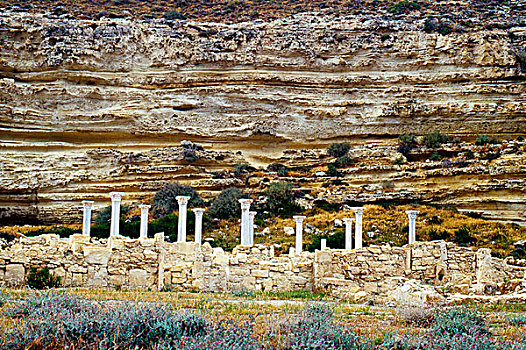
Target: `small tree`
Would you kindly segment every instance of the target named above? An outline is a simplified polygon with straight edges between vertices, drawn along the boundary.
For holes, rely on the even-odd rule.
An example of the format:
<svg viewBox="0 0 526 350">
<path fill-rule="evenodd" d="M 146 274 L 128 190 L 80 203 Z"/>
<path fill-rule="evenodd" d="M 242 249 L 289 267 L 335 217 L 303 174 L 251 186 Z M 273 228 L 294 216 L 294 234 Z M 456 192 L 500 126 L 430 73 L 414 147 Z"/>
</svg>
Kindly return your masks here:
<svg viewBox="0 0 526 350">
<path fill-rule="evenodd" d="M 240 218 L 241 213 L 240 204 L 238 200 L 246 197 L 246 194 L 238 188 L 227 188 L 220 193 L 214 200 L 209 210 L 210 216 L 220 219 Z"/>
<path fill-rule="evenodd" d="M 303 210 L 299 205 L 294 202 L 294 195 L 292 191 L 292 186 L 290 183 L 281 181 L 279 182 L 275 182 L 270 185 L 266 192 L 268 199 L 267 204 L 267 208 L 268 212 L 274 215 L 289 216 L 296 212 Z"/>
<path fill-rule="evenodd" d="M 450 141 L 450 137 L 438 131 L 437 131 L 435 132 L 434 132 L 424 136 L 423 142 L 426 147 L 431 148 L 436 148 L 440 147 L 443 143 L 446 143 Z"/>
<path fill-rule="evenodd" d="M 191 196 L 188 205 L 189 207 L 196 206 L 200 206 L 204 205 L 204 202 L 194 188 L 174 182 L 174 183 L 164 185 L 155 195 L 151 204 L 154 217 L 157 218 L 171 213 L 178 210 L 178 203 L 176 199 L 177 196 Z"/>
<path fill-rule="evenodd" d="M 350 149 L 350 146 L 348 142 L 344 142 L 342 143 L 333 143 L 329 146 L 328 151 L 327 151 L 329 155 L 335 158 L 343 157 L 343 156 L 347 154 Z"/>
<path fill-rule="evenodd" d="M 405 135 L 400 135 L 398 138 L 399 145 L 397 149 L 397 151 L 407 158 L 410 152 L 414 147 L 417 143 L 416 138 L 416 136 L 411 134 L 403 134 Z"/>
</svg>

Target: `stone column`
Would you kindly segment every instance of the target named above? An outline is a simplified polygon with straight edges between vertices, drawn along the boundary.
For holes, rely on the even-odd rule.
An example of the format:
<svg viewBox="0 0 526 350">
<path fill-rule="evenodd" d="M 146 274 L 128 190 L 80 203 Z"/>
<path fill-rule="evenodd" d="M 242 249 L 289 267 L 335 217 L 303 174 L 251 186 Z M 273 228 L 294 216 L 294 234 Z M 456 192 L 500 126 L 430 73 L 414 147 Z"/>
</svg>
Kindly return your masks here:
<svg viewBox="0 0 526 350">
<path fill-rule="evenodd" d="M 352 224 L 354 220 L 353 218 L 344 218 L 343 220 L 345 224 L 345 249 L 347 250 L 351 250 L 352 248 Z"/>
<path fill-rule="evenodd" d="M 125 194 L 122 192 L 110 192 L 110 196 L 112 203 L 111 221 L 110 232 L 110 237 L 119 235 L 120 213 L 120 207 L 122 196 Z"/>
<path fill-rule="evenodd" d="M 362 207 L 355 207 L 351 209 L 355 212 L 355 221 L 356 219 L 355 226 L 355 249 L 363 248 L 362 247 L 362 217 L 364 208 Z"/>
<path fill-rule="evenodd" d="M 405 212 L 408 216 L 409 220 L 409 244 L 413 244 L 416 240 L 415 225 L 417 214 L 419 214 L 419 211 L 415 210 L 409 210 Z"/>
<path fill-rule="evenodd" d="M 178 218 L 178 236 L 177 241 L 180 242 L 185 242 L 186 240 L 186 235 L 187 213 L 187 205 L 190 198 L 190 196 L 177 196 L 176 199 L 177 200 L 179 205 Z"/>
<path fill-rule="evenodd" d="M 321 250 L 326 250 L 327 248 L 327 240 L 325 239 L 321 239 Z"/>
<path fill-rule="evenodd" d="M 201 244 L 202 242 L 202 221 L 203 215 L 206 209 L 202 208 L 193 208 L 192 211 L 194 212 L 195 216 L 195 242 Z"/>
<path fill-rule="evenodd" d="M 140 235 L 140 238 L 147 238 L 148 228 L 148 213 L 150 206 L 150 205 L 141 204 L 139 207 L 141 211 Z"/>
<path fill-rule="evenodd" d="M 297 255 L 298 254 L 302 252 L 302 237 L 303 225 L 303 221 L 305 218 L 305 216 L 293 216 L 293 218 L 296 224 L 296 247 L 295 251 Z"/>
<path fill-rule="evenodd" d="M 253 201 L 254 200 L 248 199 L 239 199 L 239 201 L 241 205 L 241 212 L 242 210 L 241 219 L 241 245 L 245 246 L 249 246 L 250 245 L 249 238 L 249 220 L 250 222 L 249 214 L 250 206 Z"/>
<path fill-rule="evenodd" d="M 94 202 L 85 200 L 86 201 L 82 201 L 83 207 L 83 224 L 82 233 L 83 235 L 90 236 L 91 215 L 91 212 L 92 206 Z"/>
<path fill-rule="evenodd" d="M 249 211 L 249 218 L 248 231 L 249 241 L 249 245 L 252 246 L 254 245 L 254 220 L 257 213 L 258 212 L 253 211 Z"/>
</svg>

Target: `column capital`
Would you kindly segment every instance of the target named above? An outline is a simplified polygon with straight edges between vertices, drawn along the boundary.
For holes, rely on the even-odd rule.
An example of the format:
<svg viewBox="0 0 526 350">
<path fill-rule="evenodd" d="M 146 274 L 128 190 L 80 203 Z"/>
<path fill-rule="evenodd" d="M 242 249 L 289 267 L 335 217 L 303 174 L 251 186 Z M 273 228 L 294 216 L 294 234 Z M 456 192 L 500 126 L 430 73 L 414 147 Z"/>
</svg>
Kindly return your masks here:
<svg viewBox="0 0 526 350">
<path fill-rule="evenodd" d="M 245 199 L 240 199 L 238 200 L 241 205 L 241 209 L 243 210 L 247 210 L 249 209 L 251 204 L 254 201 L 251 199 L 247 199 L 243 198 Z"/>
<path fill-rule="evenodd" d="M 297 223 L 302 223 L 303 221 L 306 217 L 307 216 L 303 216 L 297 215 L 295 216 L 293 216 L 294 221 Z"/>
<path fill-rule="evenodd" d="M 91 208 L 94 202 L 95 201 L 85 200 L 83 201 L 82 202 L 83 206 L 86 208 Z"/>
<path fill-rule="evenodd" d="M 354 207 L 350 208 L 355 212 L 355 215 L 362 215 L 365 208 L 363 207 Z"/>
<path fill-rule="evenodd" d="M 188 204 L 188 200 L 189 201 L 191 197 L 189 196 L 176 196 L 176 199 L 179 205 L 183 205 L 183 206 Z"/>
<path fill-rule="evenodd" d="M 354 218 L 343 218 L 342 220 L 345 224 L 352 223 L 354 220 Z"/>
<path fill-rule="evenodd" d="M 257 212 L 255 211 L 249 211 L 249 215 L 251 219 L 252 218 L 253 219 L 257 214 Z"/>
<path fill-rule="evenodd" d="M 408 215 L 409 219 L 414 219 L 412 220 L 416 219 L 417 214 L 418 214 L 421 212 L 417 210 L 408 210 L 404 212 Z"/>
<path fill-rule="evenodd" d="M 202 214 L 207 210 L 204 208 L 192 208 L 191 210 L 193 211 L 196 216 L 200 215 L 204 215 Z"/>
<path fill-rule="evenodd" d="M 141 210 L 146 209 L 150 209 L 151 207 L 151 205 L 143 204 L 141 204 L 138 206 Z"/>
<path fill-rule="evenodd" d="M 112 201 L 121 201 L 122 197 L 124 194 L 124 192 L 110 192 L 110 194 L 109 194 Z"/>
</svg>

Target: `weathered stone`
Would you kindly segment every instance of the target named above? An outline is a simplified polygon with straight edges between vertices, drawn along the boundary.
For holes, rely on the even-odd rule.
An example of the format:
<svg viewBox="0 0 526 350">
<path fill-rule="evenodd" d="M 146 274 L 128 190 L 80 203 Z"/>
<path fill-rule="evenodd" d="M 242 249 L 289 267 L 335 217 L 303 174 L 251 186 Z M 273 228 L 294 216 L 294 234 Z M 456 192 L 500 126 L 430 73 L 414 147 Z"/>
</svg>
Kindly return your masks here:
<svg viewBox="0 0 526 350">
<path fill-rule="evenodd" d="M 106 248 L 90 247 L 83 247 L 83 251 L 87 264 L 107 265 L 112 252 L 111 250 Z"/>
<path fill-rule="evenodd" d="M 19 286 L 25 284 L 25 269 L 23 265 L 19 264 L 9 264 L 11 265 L 6 265 L 5 276 L 4 276 L 6 284 L 9 286 Z"/>
<path fill-rule="evenodd" d="M 151 286 L 147 279 L 147 273 L 145 270 L 139 269 L 131 269 L 128 274 L 129 278 L 129 284 L 131 288 L 144 288 L 149 287 Z"/>
</svg>

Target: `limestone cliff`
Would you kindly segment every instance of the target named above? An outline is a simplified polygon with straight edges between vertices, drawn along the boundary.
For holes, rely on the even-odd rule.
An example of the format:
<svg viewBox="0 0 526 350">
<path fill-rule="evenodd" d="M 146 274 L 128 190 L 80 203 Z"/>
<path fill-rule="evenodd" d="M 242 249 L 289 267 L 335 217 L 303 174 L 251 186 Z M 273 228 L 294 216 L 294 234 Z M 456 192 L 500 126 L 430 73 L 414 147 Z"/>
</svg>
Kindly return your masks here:
<svg viewBox="0 0 526 350">
<path fill-rule="evenodd" d="M 455 204 L 487 213 L 490 217 L 519 222 L 526 221 L 525 185 L 526 157 L 521 151 L 512 153 L 495 163 L 475 162 L 465 170 L 444 169 L 420 162 L 398 167 L 375 159 L 390 159 L 396 151 L 394 138 L 403 133 L 425 134 L 436 130 L 465 138 L 484 133 L 514 137 L 526 133 L 526 74 L 521 71 L 519 53 L 526 50 L 526 27 L 485 28 L 479 25 L 446 35 L 433 31 L 424 31 L 426 17 L 411 19 L 370 15 L 334 16 L 315 14 L 299 14 L 270 22 L 257 21 L 232 24 L 180 21 L 116 19 L 84 20 L 60 16 L 4 11 L 0 15 L 0 219 L 4 222 L 36 220 L 46 222 L 66 221 L 80 217 L 79 200 L 108 201 L 107 191 L 124 190 L 130 200 L 145 199 L 165 181 L 190 182 L 202 191 L 215 191 L 227 186 L 244 186 L 240 179 L 219 179 L 213 173 L 245 161 L 260 166 L 277 161 L 291 165 L 308 165 L 324 163 L 323 148 L 335 140 L 350 140 L 359 156 L 369 162 L 346 170 L 340 194 L 347 199 L 364 201 L 397 198 Z M 188 163 L 179 144 L 181 140 L 197 141 L 205 145 L 196 162 Z M 387 195 L 374 186 L 386 181 L 395 181 L 398 189 Z M 327 179 L 309 177 L 300 183 L 307 188 L 316 188 Z M 322 194 L 330 200 L 334 193 Z"/>
</svg>

